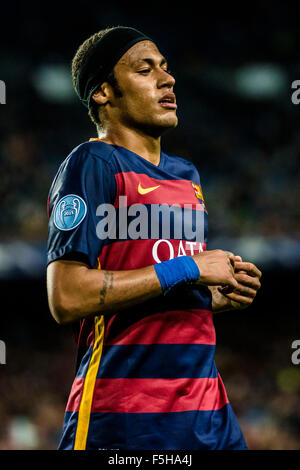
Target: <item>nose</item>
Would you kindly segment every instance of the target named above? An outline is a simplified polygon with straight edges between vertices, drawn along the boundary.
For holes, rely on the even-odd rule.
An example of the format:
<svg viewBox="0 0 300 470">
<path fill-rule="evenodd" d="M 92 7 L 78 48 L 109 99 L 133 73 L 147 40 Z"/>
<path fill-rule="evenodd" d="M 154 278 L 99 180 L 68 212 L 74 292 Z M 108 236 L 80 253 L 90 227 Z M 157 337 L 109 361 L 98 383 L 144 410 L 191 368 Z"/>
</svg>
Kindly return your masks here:
<svg viewBox="0 0 300 470">
<path fill-rule="evenodd" d="M 173 88 L 175 84 L 175 79 L 170 73 L 163 69 L 160 69 L 160 75 L 158 81 L 158 88 L 168 87 L 169 88 Z"/>
</svg>

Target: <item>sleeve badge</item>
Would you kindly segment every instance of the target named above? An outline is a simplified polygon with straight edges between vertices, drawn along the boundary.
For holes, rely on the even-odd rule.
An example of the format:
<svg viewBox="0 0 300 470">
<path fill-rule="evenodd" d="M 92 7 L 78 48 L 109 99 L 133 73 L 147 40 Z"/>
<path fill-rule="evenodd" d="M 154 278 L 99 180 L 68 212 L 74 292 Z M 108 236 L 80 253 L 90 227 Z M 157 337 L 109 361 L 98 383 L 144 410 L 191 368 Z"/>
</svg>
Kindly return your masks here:
<svg viewBox="0 0 300 470">
<path fill-rule="evenodd" d="M 87 207 L 85 201 L 78 195 L 71 194 L 63 197 L 59 200 L 55 207 L 54 212 L 54 224 L 59 230 L 66 231 L 71 230 L 75 228 L 82 222 L 86 215 L 87 211 Z"/>
</svg>

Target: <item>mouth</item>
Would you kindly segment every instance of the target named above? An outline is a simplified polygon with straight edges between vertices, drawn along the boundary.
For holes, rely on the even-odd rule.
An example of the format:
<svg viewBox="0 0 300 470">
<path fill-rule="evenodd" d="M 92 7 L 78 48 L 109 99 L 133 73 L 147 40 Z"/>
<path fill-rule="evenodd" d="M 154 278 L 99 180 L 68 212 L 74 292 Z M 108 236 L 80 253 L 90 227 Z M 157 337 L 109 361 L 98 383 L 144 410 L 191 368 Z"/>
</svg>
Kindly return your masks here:
<svg viewBox="0 0 300 470">
<path fill-rule="evenodd" d="M 162 97 L 159 101 L 159 104 L 164 108 L 169 109 L 173 109 L 171 110 L 177 109 L 177 107 L 175 95 L 174 93 L 168 93 Z"/>
</svg>

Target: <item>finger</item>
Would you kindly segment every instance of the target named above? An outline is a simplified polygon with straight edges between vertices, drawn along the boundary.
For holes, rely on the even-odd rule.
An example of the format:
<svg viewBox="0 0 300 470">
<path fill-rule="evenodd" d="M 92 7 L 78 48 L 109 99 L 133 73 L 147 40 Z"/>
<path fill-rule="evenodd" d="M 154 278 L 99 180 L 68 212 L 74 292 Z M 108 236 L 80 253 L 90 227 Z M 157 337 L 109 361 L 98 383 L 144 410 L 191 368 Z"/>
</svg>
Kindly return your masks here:
<svg viewBox="0 0 300 470">
<path fill-rule="evenodd" d="M 247 276 L 247 271 L 243 270 L 235 269 L 235 276 L 237 273 L 241 274 L 246 274 Z"/>
<path fill-rule="evenodd" d="M 242 285 L 239 285 L 239 287 L 233 291 L 233 292 L 243 296 L 253 298 L 255 297 L 257 293 L 257 289 L 254 289 L 250 287 Z"/>
<path fill-rule="evenodd" d="M 228 289 L 224 288 L 219 290 L 223 295 L 234 294 L 244 297 L 248 297 L 253 299 L 256 295 L 257 294 L 257 290 L 247 286 L 239 285 L 238 287 L 232 290 L 232 288 Z"/>
<path fill-rule="evenodd" d="M 240 294 L 236 292 L 232 292 L 227 294 L 225 294 L 222 292 L 224 296 L 232 301 L 237 302 L 245 306 L 247 306 L 251 305 L 254 299 L 254 297 L 250 296 L 245 296 Z"/>
<path fill-rule="evenodd" d="M 218 289 L 223 295 L 228 294 L 232 292 L 233 292 L 234 288 L 231 286 L 227 285 L 223 287 L 218 287 Z"/>
<path fill-rule="evenodd" d="M 242 262 L 242 260 L 241 256 L 232 254 L 231 252 L 226 252 L 229 259 L 233 268 L 235 269 L 235 266 L 237 262 Z"/>
<path fill-rule="evenodd" d="M 247 274 L 253 277 L 257 277 L 260 279 L 262 275 L 261 271 L 252 263 L 248 262 L 241 262 L 237 261 L 235 264 L 235 270 L 238 271 L 242 271 L 242 270 L 247 272 Z"/>
<path fill-rule="evenodd" d="M 235 256 L 232 252 L 228 251 L 225 251 L 225 252 L 228 257 L 232 257 L 233 256 L 234 257 Z"/>
<path fill-rule="evenodd" d="M 234 290 L 234 289 L 238 289 L 239 287 L 238 281 L 233 276 L 229 278 L 220 286 L 220 289 L 225 290 L 223 291 L 227 293 L 235 291 Z"/>
<path fill-rule="evenodd" d="M 237 272 L 239 273 L 235 273 L 235 278 L 238 282 L 239 284 L 250 287 L 256 290 L 258 290 L 261 286 L 261 284 L 258 278 L 256 277 L 248 276 L 250 275 L 243 273 L 245 272 Z"/>
<path fill-rule="evenodd" d="M 228 251 L 225 251 L 225 252 L 229 259 L 232 266 L 233 268 L 235 264 L 235 255 L 232 253 Z"/>
</svg>

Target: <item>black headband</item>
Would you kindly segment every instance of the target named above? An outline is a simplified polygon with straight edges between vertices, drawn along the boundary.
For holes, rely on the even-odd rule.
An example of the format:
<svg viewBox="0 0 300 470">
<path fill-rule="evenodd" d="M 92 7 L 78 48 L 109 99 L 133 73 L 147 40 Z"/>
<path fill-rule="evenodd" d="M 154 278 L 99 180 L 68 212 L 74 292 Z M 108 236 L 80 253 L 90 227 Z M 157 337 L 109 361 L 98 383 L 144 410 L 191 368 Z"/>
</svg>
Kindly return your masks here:
<svg viewBox="0 0 300 470">
<path fill-rule="evenodd" d="M 76 91 L 82 103 L 88 108 L 90 101 L 92 95 L 105 80 L 116 64 L 126 51 L 138 42 L 147 40 L 154 41 L 134 28 L 118 26 L 111 29 L 103 36 L 99 40 L 92 49 L 84 64 L 79 71 L 76 84 Z"/>
</svg>

